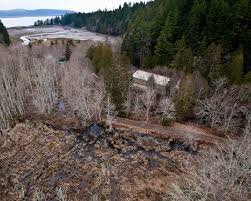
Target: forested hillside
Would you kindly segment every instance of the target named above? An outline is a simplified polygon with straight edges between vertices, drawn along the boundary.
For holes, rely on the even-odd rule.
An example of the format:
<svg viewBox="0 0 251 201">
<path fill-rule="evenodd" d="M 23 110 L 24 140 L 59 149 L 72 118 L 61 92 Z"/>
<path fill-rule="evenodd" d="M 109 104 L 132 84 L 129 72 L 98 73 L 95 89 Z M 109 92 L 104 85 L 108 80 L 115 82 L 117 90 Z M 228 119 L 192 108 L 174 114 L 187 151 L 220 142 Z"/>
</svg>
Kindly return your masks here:
<svg viewBox="0 0 251 201">
<path fill-rule="evenodd" d="M 122 7 L 113 11 L 99 11 L 92 13 L 67 14 L 61 18 L 57 18 L 47 23 L 54 24 L 70 25 L 76 27 L 86 27 L 90 30 L 113 35 L 119 35 L 124 34 L 124 40 L 122 46 L 122 51 L 126 52 L 131 61 L 134 65 L 147 68 L 159 65 L 168 65 L 187 72 L 198 70 L 209 79 L 213 79 L 222 75 L 227 76 L 235 83 L 250 79 L 250 74 L 247 75 L 251 68 L 251 60 L 250 56 L 251 48 L 251 34 L 250 27 L 251 15 L 250 0 L 156 0 L 145 4 L 143 3 L 131 5 L 126 4 Z"/>
<path fill-rule="evenodd" d="M 8 45 L 10 44 L 9 34 L 8 34 L 7 30 L 1 21 L 0 19 L 0 43 L 2 43 Z"/>
<path fill-rule="evenodd" d="M 87 27 L 87 29 L 92 31 L 99 32 L 105 34 L 116 35 L 120 35 L 126 32 L 128 25 L 135 17 L 136 12 L 141 8 L 145 7 L 145 3 L 137 3 L 133 5 L 125 3 L 122 7 L 113 11 L 101 11 L 101 10 L 91 13 L 82 13 L 66 14 L 61 17 L 57 17 L 51 20 L 41 21 L 41 20 L 36 22 L 35 25 L 39 26 L 44 25 L 48 25 L 59 24 L 65 26 L 72 26 L 76 28 Z"/>
<path fill-rule="evenodd" d="M 122 49 L 127 52 L 134 64 L 138 66 L 151 67 L 157 65 L 171 65 L 188 72 L 196 70 L 202 71 L 205 76 L 220 76 L 218 75 L 212 75 L 213 71 L 228 73 L 231 75 L 235 70 L 246 74 L 250 69 L 250 48 L 251 44 L 250 19 L 250 0 L 236 0 L 238 1 L 227 0 L 156 0 L 154 4 L 149 4 L 143 9 L 138 11 L 136 17 L 129 26 L 125 36 Z M 244 56 L 245 68 L 241 65 L 232 65 L 226 66 L 223 64 L 228 64 L 236 60 L 235 56 L 239 58 L 239 63 L 243 63 Z M 242 66 L 242 70 L 236 69 Z M 218 69 L 211 69 L 212 66 Z"/>
</svg>

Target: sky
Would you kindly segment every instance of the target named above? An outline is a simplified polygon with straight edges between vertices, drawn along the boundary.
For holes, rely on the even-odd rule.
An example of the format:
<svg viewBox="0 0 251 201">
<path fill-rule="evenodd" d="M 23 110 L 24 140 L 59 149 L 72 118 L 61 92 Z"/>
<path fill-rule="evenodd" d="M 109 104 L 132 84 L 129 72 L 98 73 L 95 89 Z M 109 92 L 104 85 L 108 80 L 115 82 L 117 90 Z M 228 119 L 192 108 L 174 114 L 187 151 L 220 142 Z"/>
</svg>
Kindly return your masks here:
<svg viewBox="0 0 251 201">
<path fill-rule="evenodd" d="M 86 12 L 95 11 L 99 9 L 103 10 L 106 9 L 110 10 L 114 8 L 117 8 L 125 2 L 129 3 L 130 2 L 134 3 L 132 2 L 148 1 L 146 0 L 0 0 L 0 10 L 19 9 L 38 9 L 42 8 L 51 9 L 63 9 L 77 11 L 82 12 Z"/>
</svg>

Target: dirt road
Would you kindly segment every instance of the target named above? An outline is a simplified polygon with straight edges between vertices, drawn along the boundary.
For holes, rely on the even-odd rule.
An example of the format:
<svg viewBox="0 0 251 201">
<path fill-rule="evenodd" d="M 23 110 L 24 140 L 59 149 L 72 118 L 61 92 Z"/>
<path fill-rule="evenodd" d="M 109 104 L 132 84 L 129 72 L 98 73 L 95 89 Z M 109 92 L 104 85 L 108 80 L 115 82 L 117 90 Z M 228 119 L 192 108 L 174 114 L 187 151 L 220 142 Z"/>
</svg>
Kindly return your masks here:
<svg viewBox="0 0 251 201">
<path fill-rule="evenodd" d="M 225 139 L 212 134 L 201 128 L 193 126 L 180 124 L 176 123 L 172 126 L 166 127 L 151 123 L 144 122 L 131 120 L 117 117 L 118 118 L 115 118 L 113 123 L 115 127 L 129 128 L 135 131 L 140 132 L 146 133 L 154 136 L 158 136 L 162 138 L 171 138 L 183 140 L 195 141 L 200 143 L 213 144 L 220 142 L 221 142 Z"/>
</svg>

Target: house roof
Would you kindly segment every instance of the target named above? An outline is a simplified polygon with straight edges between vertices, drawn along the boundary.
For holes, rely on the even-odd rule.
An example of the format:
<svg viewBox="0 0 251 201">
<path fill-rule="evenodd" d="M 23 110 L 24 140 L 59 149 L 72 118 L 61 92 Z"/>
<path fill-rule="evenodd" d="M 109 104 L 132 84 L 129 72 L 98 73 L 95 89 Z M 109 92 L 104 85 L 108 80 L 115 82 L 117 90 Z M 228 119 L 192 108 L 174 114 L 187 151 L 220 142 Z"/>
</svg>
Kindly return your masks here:
<svg viewBox="0 0 251 201">
<path fill-rule="evenodd" d="M 153 76 L 155 81 L 155 84 L 163 86 L 167 86 L 170 80 L 171 79 L 165 76 L 155 74 L 140 70 L 138 70 L 133 74 L 133 78 L 142 80 L 147 81 L 148 81 L 151 76 Z"/>
</svg>

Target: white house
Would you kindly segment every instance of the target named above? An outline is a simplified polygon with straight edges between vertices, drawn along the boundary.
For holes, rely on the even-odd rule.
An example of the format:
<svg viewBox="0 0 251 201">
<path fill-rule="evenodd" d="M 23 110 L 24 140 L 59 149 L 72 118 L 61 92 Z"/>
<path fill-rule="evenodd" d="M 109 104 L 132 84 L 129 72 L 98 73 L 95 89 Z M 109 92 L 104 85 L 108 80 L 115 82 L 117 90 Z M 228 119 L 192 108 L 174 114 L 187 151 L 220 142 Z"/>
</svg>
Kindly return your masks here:
<svg viewBox="0 0 251 201">
<path fill-rule="evenodd" d="M 138 70 L 132 75 L 133 79 L 133 86 L 143 90 L 147 88 L 147 83 L 152 76 L 154 78 L 154 82 L 157 88 L 158 89 L 163 90 L 161 89 L 166 89 L 171 79 L 165 76 L 155 74 L 140 70 Z"/>
</svg>

